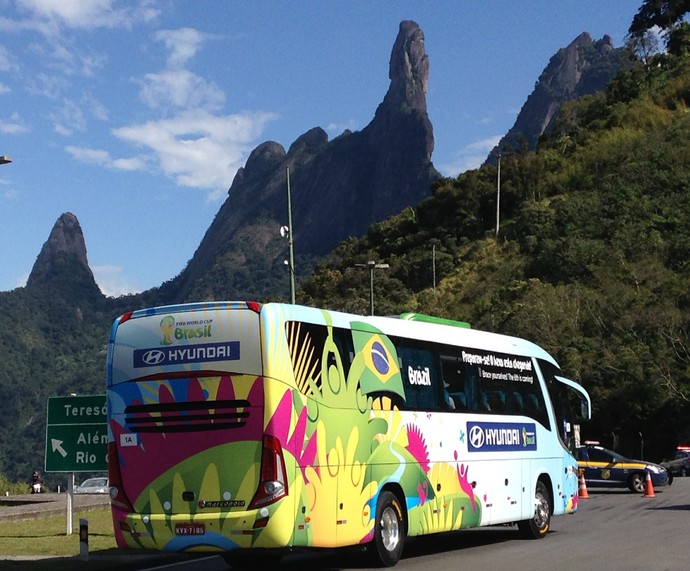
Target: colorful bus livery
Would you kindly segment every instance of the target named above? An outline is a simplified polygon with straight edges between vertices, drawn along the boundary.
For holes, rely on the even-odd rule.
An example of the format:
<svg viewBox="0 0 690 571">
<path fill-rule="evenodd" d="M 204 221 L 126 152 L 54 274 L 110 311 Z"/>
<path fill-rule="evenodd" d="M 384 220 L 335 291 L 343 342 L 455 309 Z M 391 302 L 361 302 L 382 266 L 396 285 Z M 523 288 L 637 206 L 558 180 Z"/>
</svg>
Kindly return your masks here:
<svg viewBox="0 0 690 571">
<path fill-rule="evenodd" d="M 555 361 L 545 351 L 525 340 L 483 332 L 408 314 L 402 319 L 366 317 L 291 305 L 244 302 L 211 302 L 146 309 L 121 316 L 113 325 L 108 350 L 107 383 L 111 499 L 116 541 L 123 548 L 221 551 L 231 555 L 259 549 L 279 554 L 289 548 L 363 545 L 384 566 L 399 561 L 406 537 L 485 525 L 514 523 L 526 537 L 544 537 L 552 516 L 577 510 L 577 464 L 569 450 L 570 426 L 589 413 L 589 397 L 579 385 L 563 377 Z"/>
</svg>

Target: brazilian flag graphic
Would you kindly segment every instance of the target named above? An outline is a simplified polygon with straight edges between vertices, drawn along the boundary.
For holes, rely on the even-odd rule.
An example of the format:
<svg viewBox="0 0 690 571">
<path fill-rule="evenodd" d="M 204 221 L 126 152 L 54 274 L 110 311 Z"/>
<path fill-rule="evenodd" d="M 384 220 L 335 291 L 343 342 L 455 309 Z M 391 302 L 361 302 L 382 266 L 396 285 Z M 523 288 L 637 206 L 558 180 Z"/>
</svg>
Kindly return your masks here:
<svg viewBox="0 0 690 571">
<path fill-rule="evenodd" d="M 356 360 L 363 359 L 364 367 L 360 380 L 360 386 L 363 394 L 386 392 L 393 393 L 405 399 L 402 379 L 396 350 L 390 339 L 377 329 L 368 324 L 360 322 L 351 323 Z"/>
</svg>

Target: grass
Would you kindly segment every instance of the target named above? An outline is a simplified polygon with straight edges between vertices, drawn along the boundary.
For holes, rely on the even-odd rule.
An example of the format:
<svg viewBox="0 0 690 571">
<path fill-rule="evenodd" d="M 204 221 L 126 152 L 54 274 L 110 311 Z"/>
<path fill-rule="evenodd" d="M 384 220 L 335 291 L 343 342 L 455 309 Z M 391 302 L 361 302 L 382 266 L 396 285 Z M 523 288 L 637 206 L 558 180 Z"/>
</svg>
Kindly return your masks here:
<svg viewBox="0 0 690 571">
<path fill-rule="evenodd" d="M 47 516 L 43 518 L 14 522 L 0 522 L 0 553 L 13 556 L 30 555 L 52 555 L 71 556 L 79 553 L 80 548 L 79 533 L 79 518 L 88 519 L 89 529 L 89 551 L 98 551 L 116 548 L 110 513 L 109 509 L 103 508 L 74 515 L 73 534 L 67 535 L 66 531 L 67 525 L 66 515 Z"/>
<path fill-rule="evenodd" d="M 53 571 L 120 571 L 140 569 L 155 564 L 170 563 L 171 559 L 178 560 L 190 559 L 192 556 L 120 550 L 116 547 L 109 508 L 102 508 L 76 514 L 74 518 L 72 535 L 67 535 L 67 521 L 65 515 L 46 516 L 42 518 L 19 521 L 0 522 L 0 568 L 4 571 L 35 571 L 49 569 Z M 88 560 L 81 560 L 80 553 L 79 519 L 88 519 Z M 3 560 L 4 556 L 15 558 L 10 560 Z"/>
</svg>

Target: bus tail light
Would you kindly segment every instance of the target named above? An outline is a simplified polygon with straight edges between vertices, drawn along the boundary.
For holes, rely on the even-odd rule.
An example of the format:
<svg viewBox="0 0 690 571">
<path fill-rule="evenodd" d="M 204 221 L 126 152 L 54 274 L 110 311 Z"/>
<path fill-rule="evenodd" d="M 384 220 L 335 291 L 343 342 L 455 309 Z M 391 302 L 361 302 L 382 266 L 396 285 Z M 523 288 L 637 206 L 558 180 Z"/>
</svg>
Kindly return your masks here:
<svg viewBox="0 0 690 571">
<path fill-rule="evenodd" d="M 253 301 L 248 301 L 246 304 L 249 310 L 253 311 L 258 314 L 260 314 L 261 308 L 261 304 L 257 302 Z"/>
<path fill-rule="evenodd" d="M 131 513 L 135 512 L 134 508 L 124 492 L 122 483 L 122 479 L 117 451 L 117 447 L 115 442 L 108 443 L 108 460 L 109 492 L 111 504 L 121 510 Z"/>
<path fill-rule="evenodd" d="M 263 439 L 260 474 L 260 479 L 257 491 L 254 496 L 249 506 L 250 509 L 256 509 L 270 504 L 287 495 L 288 491 L 288 486 L 284 459 L 281 445 L 279 441 L 276 437 L 268 435 L 264 435 Z"/>
<path fill-rule="evenodd" d="M 118 325 L 120 325 L 125 322 L 132 318 L 132 314 L 133 316 L 133 311 L 129 311 L 122 315 L 119 320 Z"/>
</svg>

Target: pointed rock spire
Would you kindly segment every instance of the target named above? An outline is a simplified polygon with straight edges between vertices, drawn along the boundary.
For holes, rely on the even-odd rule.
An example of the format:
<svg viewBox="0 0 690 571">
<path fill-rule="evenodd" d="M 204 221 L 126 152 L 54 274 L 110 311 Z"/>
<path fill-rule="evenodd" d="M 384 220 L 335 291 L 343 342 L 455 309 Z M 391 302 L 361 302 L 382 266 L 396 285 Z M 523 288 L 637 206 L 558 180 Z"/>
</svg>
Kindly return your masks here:
<svg viewBox="0 0 690 571">
<path fill-rule="evenodd" d="M 371 225 L 418 203 L 428 196 L 432 183 L 440 177 L 431 160 L 434 145 L 433 130 L 427 114 L 426 92 L 429 75 L 429 63 L 422 31 L 414 21 L 402 21 L 391 52 L 389 71 L 390 85 L 372 120 L 360 131 L 345 131 L 330 142 L 324 128 L 315 127 L 304 133 L 285 151 L 284 145 L 269 141 L 257 147 L 235 177 L 225 202 L 186 268 L 161 291 L 170 303 L 202 299 L 253 299 L 274 296 L 287 282 L 284 278 L 285 241 L 276 230 L 287 222 L 288 210 L 286 191 L 289 168 L 293 235 L 297 255 L 296 270 L 298 278 L 308 275 L 317 259 L 326 255 L 343 240 L 365 234 Z"/>
<path fill-rule="evenodd" d="M 384 105 L 397 108 L 404 106 L 426 112 L 426 93 L 429 75 L 429 59 L 426 53 L 424 35 L 416 22 L 412 21 L 401 21 L 398 35 L 392 49 L 389 68 L 390 87 L 383 101 Z"/>
<path fill-rule="evenodd" d="M 79 285 L 79 290 L 84 286 L 97 288 L 93 275 L 88 265 L 86 247 L 81 227 L 75 215 L 68 212 L 61 215 L 56 222 L 47 240 L 44 244 L 35 262 L 27 282 L 27 287 L 33 287 L 61 283 L 72 282 Z"/>
</svg>

